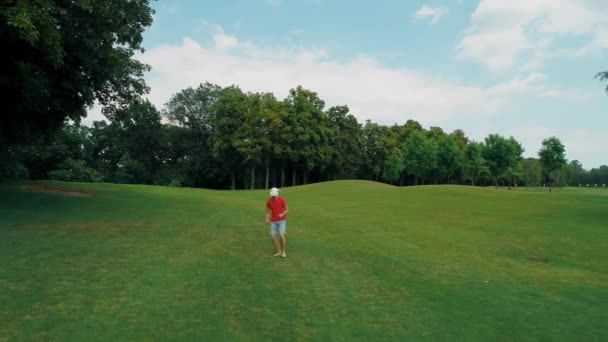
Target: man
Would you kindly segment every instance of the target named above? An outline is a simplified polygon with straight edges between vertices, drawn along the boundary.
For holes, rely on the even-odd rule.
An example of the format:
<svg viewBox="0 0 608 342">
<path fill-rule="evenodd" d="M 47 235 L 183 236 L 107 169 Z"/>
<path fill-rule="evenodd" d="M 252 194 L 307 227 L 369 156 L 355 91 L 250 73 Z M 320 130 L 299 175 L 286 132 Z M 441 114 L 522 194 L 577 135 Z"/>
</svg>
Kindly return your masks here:
<svg viewBox="0 0 608 342">
<path fill-rule="evenodd" d="M 280 257 L 287 258 L 286 249 L 286 222 L 288 211 L 287 203 L 283 198 L 279 196 L 279 190 L 276 188 L 272 188 L 270 192 L 271 198 L 267 200 L 266 207 L 266 224 L 270 224 L 270 233 L 272 241 L 276 251 L 275 257 Z M 276 236 L 280 236 L 280 241 Z"/>
</svg>

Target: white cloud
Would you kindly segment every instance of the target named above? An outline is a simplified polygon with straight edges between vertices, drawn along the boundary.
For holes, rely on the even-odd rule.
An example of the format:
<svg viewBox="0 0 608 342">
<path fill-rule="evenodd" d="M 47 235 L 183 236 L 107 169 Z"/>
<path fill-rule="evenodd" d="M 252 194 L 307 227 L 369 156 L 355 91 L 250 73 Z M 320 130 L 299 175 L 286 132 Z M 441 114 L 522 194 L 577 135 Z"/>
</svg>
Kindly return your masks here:
<svg viewBox="0 0 608 342">
<path fill-rule="evenodd" d="M 525 77 L 517 77 L 510 80 L 497 85 L 489 89 L 488 92 L 495 95 L 512 95 L 535 92 L 536 93 L 543 90 L 542 82 L 546 79 L 546 75 L 539 73 L 534 72 L 530 74 Z"/>
<path fill-rule="evenodd" d="M 554 55 L 555 38 L 570 37 L 576 38 L 577 43 L 568 45 L 558 56 L 581 56 L 608 49 L 608 2 L 595 0 L 481 0 L 473 14 L 469 26 L 457 47 L 457 54 L 460 58 L 482 63 L 492 71 L 502 71 L 517 65 L 524 70 L 536 70 L 542 67 L 545 59 Z M 524 57 L 530 51 L 531 57 Z"/>
<path fill-rule="evenodd" d="M 190 38 L 185 38 L 181 44 L 162 45 L 150 49 L 139 58 L 144 62 L 151 65 L 153 70 L 146 79 L 152 90 L 148 98 L 160 108 L 167 102 L 172 94 L 185 88 L 207 81 L 224 86 L 237 84 L 247 91 L 270 91 L 280 98 L 285 97 L 289 89 L 299 85 L 315 90 L 329 105 L 347 104 L 360 120 L 371 119 L 377 122 L 390 124 L 412 118 L 427 124 L 437 125 L 456 117 L 461 118 L 486 116 L 508 107 L 515 96 L 546 97 L 564 93 L 565 90 L 546 87 L 543 83 L 546 76 L 540 73 L 532 73 L 489 87 L 465 84 L 408 68 L 387 68 L 368 56 L 362 55 L 345 62 L 334 60 L 324 49 L 296 47 L 282 48 L 261 45 L 240 40 L 217 27 L 212 33 L 213 43 L 209 46 L 205 46 Z"/>
<path fill-rule="evenodd" d="M 578 102 L 583 102 L 592 99 L 590 95 L 577 90 L 553 87 L 547 86 L 546 82 L 548 78 L 545 74 L 537 72 L 533 72 L 523 77 L 518 76 L 492 87 L 488 88 L 487 93 L 491 96 L 495 96 L 503 98 L 517 96 L 531 96 L 537 98 L 544 99 L 548 98 L 559 99 Z"/>
<path fill-rule="evenodd" d="M 213 34 L 213 40 L 216 48 L 223 50 L 233 48 L 237 46 L 238 45 L 238 41 L 236 37 L 229 35 L 225 34 L 222 28 L 221 27 L 214 33 Z"/>
<path fill-rule="evenodd" d="M 458 57 L 469 59 L 483 63 L 492 71 L 499 71 L 511 66 L 514 64 L 516 59 L 521 52 L 531 47 L 531 43 L 520 28 L 508 30 L 490 30 L 468 35 L 463 38 L 458 47 Z"/>
<path fill-rule="evenodd" d="M 412 16 L 416 19 L 422 19 L 429 18 L 432 24 L 436 24 L 440 20 L 442 16 L 449 14 L 449 9 L 444 6 L 433 7 L 426 5 L 424 5 L 416 11 Z"/>
<path fill-rule="evenodd" d="M 146 79 L 152 90 L 149 97 L 154 104 L 162 108 L 172 94 L 182 89 L 207 81 L 221 85 L 237 84 L 247 91 L 271 91 L 281 98 L 286 96 L 289 89 L 299 84 L 317 91 L 329 105 L 347 104 L 361 120 L 370 119 L 384 123 L 400 122 L 407 118 L 414 118 L 427 123 L 439 122 L 457 114 L 480 115 L 493 112 L 499 105 L 500 99 L 494 97 L 481 87 L 466 85 L 408 69 L 394 69 L 386 68 L 367 56 L 362 55 L 343 63 L 331 59 L 324 49 L 307 49 L 299 47 L 287 48 L 268 47 L 240 41 L 220 30 L 213 35 L 213 44 L 206 47 L 187 37 L 178 45 L 163 45 L 149 49 L 139 59 L 152 66 L 153 70 Z"/>
</svg>

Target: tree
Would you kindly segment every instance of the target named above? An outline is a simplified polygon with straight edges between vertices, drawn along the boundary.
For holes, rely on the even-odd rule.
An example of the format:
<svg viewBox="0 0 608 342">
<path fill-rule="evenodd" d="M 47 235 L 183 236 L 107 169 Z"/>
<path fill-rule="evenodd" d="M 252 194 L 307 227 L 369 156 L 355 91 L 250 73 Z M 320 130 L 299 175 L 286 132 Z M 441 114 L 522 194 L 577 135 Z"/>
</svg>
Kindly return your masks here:
<svg viewBox="0 0 608 342">
<path fill-rule="evenodd" d="M 517 165 L 513 171 L 520 175 L 525 186 L 539 186 L 542 180 L 542 166 L 540 160 L 533 158 L 528 158 L 520 161 Z"/>
<path fill-rule="evenodd" d="M 363 128 L 363 153 L 364 159 L 362 163 L 362 178 L 379 181 L 382 174 L 382 168 L 386 157 L 380 149 L 379 141 L 386 135 L 388 134 L 388 129 L 384 126 L 382 126 L 367 120 Z"/>
<path fill-rule="evenodd" d="M 587 173 L 586 178 L 586 184 L 589 184 L 591 186 L 602 186 L 600 185 L 608 184 L 608 166 L 604 165 L 602 165 L 598 168 L 593 168 Z"/>
<path fill-rule="evenodd" d="M 94 122 L 87 136 L 85 147 L 85 157 L 87 164 L 103 175 L 104 181 L 122 183 L 167 185 L 170 181 L 165 177 L 167 164 L 173 162 L 168 156 L 165 136 L 165 128 L 161 122 L 161 114 L 150 101 L 136 100 L 126 108 L 118 110 L 112 122 L 108 123 L 102 121 Z"/>
<path fill-rule="evenodd" d="M 554 186 L 562 187 L 563 186 L 567 186 L 571 181 L 573 177 L 573 172 L 571 168 L 565 163 L 562 167 L 554 171 L 550 174 L 551 179 L 555 180 L 554 181 Z"/>
<path fill-rule="evenodd" d="M 521 176 L 521 175 L 517 173 L 513 170 L 519 162 L 523 159 L 522 155 L 524 151 L 525 151 L 523 147 L 514 137 L 510 137 L 508 141 L 511 146 L 511 150 L 512 152 L 510 162 L 508 169 L 510 178 L 508 176 L 509 187 L 509 191 L 515 179 Z"/>
<path fill-rule="evenodd" d="M 163 114 L 171 123 L 192 129 L 197 135 L 197 139 L 201 142 L 208 138 L 212 127 L 214 105 L 217 102 L 222 90 L 220 86 L 208 83 L 201 84 L 196 88 L 187 88 L 173 95 L 167 104 Z"/>
<path fill-rule="evenodd" d="M 415 185 L 418 185 L 418 178 L 423 179 L 428 178 L 436 166 L 437 144 L 434 139 L 428 139 L 423 132 L 417 131 L 410 136 L 403 149 L 403 158 L 406 171 L 415 176 Z"/>
<path fill-rule="evenodd" d="M 181 173 L 184 178 L 184 184 L 190 186 L 205 186 L 216 187 L 228 184 L 232 189 L 236 182 L 233 165 L 237 165 L 233 155 L 222 160 L 217 156 L 222 153 L 214 148 L 212 139 L 218 136 L 213 134 L 213 130 L 217 128 L 213 123 L 219 119 L 215 117 L 214 107 L 221 93 L 222 87 L 209 83 L 204 83 L 195 88 L 187 88 L 173 95 L 166 105 L 162 113 L 171 125 L 176 125 L 181 129 L 171 129 L 170 133 L 183 155 L 175 156 L 176 160 L 180 165 Z M 231 178 L 226 177 L 227 173 Z"/>
<path fill-rule="evenodd" d="M 279 101 L 270 93 L 244 93 L 237 85 L 224 88 L 205 82 L 194 88 L 187 88 L 173 95 L 162 112 L 164 123 L 159 112 L 150 102 L 136 99 L 115 111 L 110 122 L 94 122 L 92 127 L 84 127 L 70 121 L 52 136 L 6 149 L 12 160 L 0 160 L 0 173 L 3 177 L 95 181 L 217 188 L 256 188 L 264 179 L 258 171 L 265 169 L 265 187 L 276 186 L 279 168 L 282 187 L 288 185 L 285 181 L 285 169 L 293 171 L 292 185 L 341 178 L 362 178 L 402 185 L 406 182 L 414 184 L 454 180 L 486 185 L 488 181 L 532 185 L 539 184 L 541 172 L 557 184 L 608 184 L 608 167 L 604 166 L 587 171 L 576 161 L 567 167 L 555 166 L 541 168 L 540 159 L 520 160 L 524 149 L 513 137 L 507 138 L 495 134 L 487 137 L 483 143 L 471 142 L 461 129 L 448 134 L 438 127 L 432 127 L 426 132 L 417 121 L 409 120 L 403 125 L 384 126 L 368 121 L 362 127 L 346 106 L 336 106 L 324 111 L 324 103 L 315 92 L 299 86 L 291 90 L 285 100 Z M 541 155 L 555 145 L 545 142 Z"/>
<path fill-rule="evenodd" d="M 437 139 L 431 138 L 426 139 L 423 150 L 427 157 L 423 160 L 422 169 L 423 175 L 423 179 L 428 179 L 430 183 L 430 180 L 434 178 L 437 185 L 439 174 L 438 161 L 439 145 Z"/>
<path fill-rule="evenodd" d="M 604 71 L 606 72 L 601 72 L 596 75 L 596 79 L 597 78 L 601 81 L 608 81 L 608 71 Z M 608 93 L 608 85 L 606 88 L 606 92 Z"/>
<path fill-rule="evenodd" d="M 470 142 L 469 138 L 466 135 L 464 131 L 460 129 L 456 129 L 451 133 L 449 135 L 454 138 L 454 139 L 458 146 L 461 151 L 464 151 L 466 147 Z"/>
<path fill-rule="evenodd" d="M 401 154 L 402 152 L 400 147 L 399 142 L 395 133 L 387 127 L 385 127 L 384 132 L 385 134 L 381 135 L 378 140 L 376 146 L 378 157 L 382 159 L 381 168 L 381 174 L 385 174 L 384 166 L 386 166 L 386 162 L 392 155 Z M 386 179 L 385 180 L 392 182 L 392 180 Z"/>
<path fill-rule="evenodd" d="M 62 169 L 62 166 L 68 161 L 76 161 L 85 159 L 84 151 L 83 147 L 89 139 L 89 128 L 76 124 L 68 123 L 48 137 L 41 137 L 33 141 L 29 144 L 19 146 L 14 149 L 15 158 L 29 170 L 29 177 L 33 179 L 47 179 L 50 171 Z"/>
<path fill-rule="evenodd" d="M 162 164 L 159 153 L 162 151 L 161 138 L 162 134 L 161 117 L 160 113 L 151 102 L 147 101 L 136 101 L 127 108 L 120 110 L 116 113 L 114 122 L 118 124 L 120 132 L 120 142 L 123 149 L 123 163 L 134 167 L 130 171 L 125 169 L 128 178 L 130 183 L 147 184 L 163 184 L 158 182 L 158 177 Z"/>
<path fill-rule="evenodd" d="M 308 181 L 308 173 L 315 168 L 322 168 L 326 167 L 331 157 L 331 150 L 329 143 L 330 126 L 327 122 L 327 117 L 323 111 L 325 103 L 318 97 L 317 93 L 299 86 L 290 90 L 286 102 L 288 113 L 286 121 L 289 127 L 290 147 L 289 158 L 293 164 L 292 185 L 296 185 L 297 182 L 296 177 L 298 168 L 302 169 L 302 178 L 305 185 Z"/>
<path fill-rule="evenodd" d="M 391 154 L 385 162 L 383 170 L 383 178 L 389 182 L 393 183 L 399 180 L 404 169 L 404 165 L 402 153 L 398 153 L 400 152 Z"/>
<path fill-rule="evenodd" d="M 196 141 L 194 132 L 190 128 L 168 124 L 163 124 L 161 135 L 159 138 L 162 147 L 159 153 L 163 165 L 158 176 L 158 183 L 173 186 L 185 186 L 192 187 L 201 186 L 217 188 L 216 179 L 223 179 L 214 173 L 215 165 L 199 165 L 199 146 Z M 201 166 L 205 168 L 200 173 Z"/>
<path fill-rule="evenodd" d="M 568 166 L 570 168 L 572 177 L 571 178 L 571 185 L 576 186 L 582 185 L 584 183 L 584 179 L 586 172 L 581 163 L 577 160 L 572 160 Z"/>
<path fill-rule="evenodd" d="M 4 51 L 0 56 L 0 92 L 3 96 L 3 116 L 0 131 L 0 149 L 4 150 L 9 146 L 26 142 L 32 137 L 47 136 L 61 127 L 65 119 L 69 118 L 77 122 L 86 115 L 86 110 L 97 100 L 103 107 L 104 114 L 111 118 L 119 109 L 124 108 L 147 91 L 142 75 L 150 68 L 133 58 L 135 52 L 142 52 L 142 33 L 152 22 L 153 11 L 149 5 L 149 0 L 107 0 L 85 1 L 32 0 L 5 2 L 0 13 L 0 39 Z"/>
<path fill-rule="evenodd" d="M 446 135 L 440 138 L 438 143 L 437 164 L 440 177 L 447 180 L 449 185 L 451 182 L 451 178 L 457 171 L 461 169 L 463 161 L 463 154 L 454 137 Z"/>
<path fill-rule="evenodd" d="M 212 128 L 210 138 L 213 156 L 219 160 L 224 167 L 226 173 L 230 174 L 230 189 L 236 189 L 236 171 L 245 162 L 253 163 L 256 155 L 259 153 L 250 141 L 239 141 L 239 139 L 247 139 L 247 134 L 244 130 L 251 129 L 248 125 L 243 129 L 239 130 L 245 120 L 249 105 L 247 96 L 237 86 L 232 86 L 223 89 L 213 107 L 212 113 L 211 126 Z"/>
<path fill-rule="evenodd" d="M 91 132 L 88 153 L 92 167 L 101 173 L 106 181 L 111 182 L 121 182 L 117 178 L 119 163 L 124 153 L 124 148 L 122 145 L 122 140 L 123 134 L 121 134 L 119 124 L 115 122 L 109 123 L 102 121 L 96 121 L 90 129 Z"/>
<path fill-rule="evenodd" d="M 269 93 L 254 94 L 255 99 L 254 103 L 258 105 L 255 111 L 259 111 L 261 118 L 262 130 L 266 138 L 260 141 L 264 150 L 266 169 L 265 184 L 265 188 L 268 189 L 270 180 L 270 163 L 271 159 L 278 160 L 281 166 L 281 187 L 283 187 L 285 182 L 284 166 L 284 160 L 287 156 L 289 147 L 288 142 L 289 137 L 285 121 L 286 111 L 284 103 L 277 101 L 273 94 Z M 276 186 L 276 181 L 273 179 L 273 186 Z"/>
<path fill-rule="evenodd" d="M 512 185 L 518 186 L 517 185 L 523 177 L 523 174 L 519 172 L 518 171 L 516 167 L 509 167 L 505 173 L 504 173 L 503 177 L 507 179 L 509 187 L 510 190 Z"/>
<path fill-rule="evenodd" d="M 103 176 L 96 170 L 88 166 L 84 160 L 79 160 L 67 159 L 61 163 L 57 169 L 49 172 L 48 174 L 48 178 L 53 180 L 83 182 L 90 182 L 94 183 L 103 181 Z"/>
<path fill-rule="evenodd" d="M 400 126 L 398 125 L 392 125 L 391 129 L 397 136 L 398 140 L 403 143 L 407 140 L 414 131 L 423 131 L 423 129 L 419 122 L 409 119 L 405 124 Z"/>
<path fill-rule="evenodd" d="M 250 94 L 247 99 L 248 103 L 243 116 L 241 123 L 234 133 L 233 140 L 233 145 L 241 155 L 245 164 L 248 164 L 251 169 L 251 181 L 250 188 L 255 189 L 255 170 L 264 155 L 266 156 L 266 189 L 268 185 L 269 158 L 271 142 L 271 115 L 277 114 L 267 111 L 271 108 L 266 108 L 266 102 L 263 94 Z"/>
<path fill-rule="evenodd" d="M 446 134 L 441 127 L 432 126 L 427 133 L 427 137 L 431 139 L 435 139 L 437 140 L 446 135 Z"/>
<path fill-rule="evenodd" d="M 559 139 L 555 137 L 546 138 L 542 143 L 542 147 L 539 151 L 538 154 L 543 167 L 544 178 L 549 181 L 550 187 L 550 192 L 553 185 L 551 181 L 558 182 L 559 180 L 559 174 L 552 174 L 556 171 L 561 169 L 566 165 L 565 148 Z"/>
<path fill-rule="evenodd" d="M 333 179 L 344 178 L 354 178 L 356 177 L 363 159 L 363 139 L 361 126 L 353 115 L 349 113 L 349 108 L 346 106 L 335 106 L 330 108 L 327 112 L 330 127 L 332 131 L 332 139 L 331 144 L 333 153 L 330 160 L 328 172 Z"/>
<path fill-rule="evenodd" d="M 598 186 L 602 186 L 606 184 L 608 184 L 608 166 L 604 165 L 602 165 L 597 168 L 592 169 L 592 172 L 591 172 L 594 176 L 594 185 L 597 184 Z"/>
<path fill-rule="evenodd" d="M 521 154 L 523 153 L 523 149 L 519 143 L 512 137 L 507 139 L 497 134 L 490 134 L 485 140 L 484 157 L 493 176 L 495 181 L 495 185 L 498 186 L 498 181 L 499 177 L 503 176 L 508 169 L 514 167 L 521 158 Z"/>
<path fill-rule="evenodd" d="M 477 181 L 481 176 L 485 172 L 489 172 L 489 167 L 488 169 L 487 163 L 484 157 L 484 144 L 476 142 L 472 142 L 466 146 L 464 154 L 464 164 L 465 174 L 469 177 L 471 181 L 471 185 L 475 186 Z"/>
</svg>

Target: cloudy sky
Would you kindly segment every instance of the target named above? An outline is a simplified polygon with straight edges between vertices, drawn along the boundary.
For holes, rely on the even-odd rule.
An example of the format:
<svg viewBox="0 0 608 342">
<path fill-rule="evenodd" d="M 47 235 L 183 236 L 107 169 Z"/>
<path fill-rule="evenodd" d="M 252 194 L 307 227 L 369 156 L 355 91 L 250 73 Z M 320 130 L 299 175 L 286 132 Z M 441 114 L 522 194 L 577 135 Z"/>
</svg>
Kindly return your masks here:
<svg viewBox="0 0 608 342">
<path fill-rule="evenodd" d="M 512 135 L 524 144 L 526 157 L 536 155 L 543 138 L 556 135 L 566 144 L 568 159 L 578 159 L 588 168 L 608 163 L 608 97 L 604 92 L 605 86 L 593 78 L 597 71 L 608 70 L 608 0 L 381 0 L 375 1 L 329 0 L 160 0 L 155 3 L 155 24 L 145 33 L 144 44 L 146 53 L 138 57 L 154 69 L 146 77 L 152 90 L 148 97 L 160 109 L 176 91 L 207 81 L 224 86 L 237 83 L 245 91 L 270 91 L 282 99 L 290 88 L 300 84 L 317 92 L 330 105 L 348 105 L 361 122 L 367 119 L 384 124 L 402 123 L 409 119 L 419 120 L 424 126 L 440 126 L 447 130 L 461 128 L 473 139 L 480 140 L 489 133 Z M 94 109 L 85 122 L 101 118 Z"/>
</svg>

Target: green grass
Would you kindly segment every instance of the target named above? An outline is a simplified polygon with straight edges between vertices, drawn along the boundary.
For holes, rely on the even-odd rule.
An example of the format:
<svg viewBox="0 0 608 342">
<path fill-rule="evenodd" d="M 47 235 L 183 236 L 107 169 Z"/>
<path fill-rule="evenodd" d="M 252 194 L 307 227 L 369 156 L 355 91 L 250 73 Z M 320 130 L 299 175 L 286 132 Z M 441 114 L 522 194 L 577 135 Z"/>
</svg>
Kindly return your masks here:
<svg viewBox="0 0 608 342">
<path fill-rule="evenodd" d="M 283 194 L 290 204 L 288 259 L 275 259 L 263 220 L 266 191 L 224 191 L 102 184 L 37 183 L 49 187 L 74 189 L 96 194 L 91 199 L 21 191 L 18 184 L 0 184 L 0 341 L 27 340 L 332 340 L 535 340 L 608 341 L 608 191 L 597 189 L 563 189 L 553 192 L 446 186 L 397 188 L 372 182 L 344 181 L 284 189 Z"/>
</svg>

